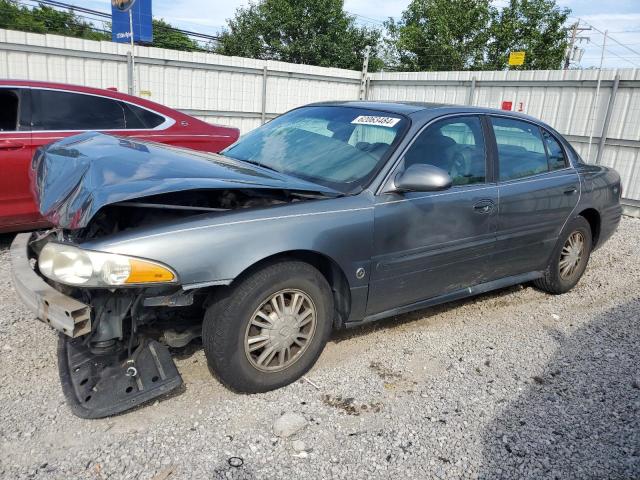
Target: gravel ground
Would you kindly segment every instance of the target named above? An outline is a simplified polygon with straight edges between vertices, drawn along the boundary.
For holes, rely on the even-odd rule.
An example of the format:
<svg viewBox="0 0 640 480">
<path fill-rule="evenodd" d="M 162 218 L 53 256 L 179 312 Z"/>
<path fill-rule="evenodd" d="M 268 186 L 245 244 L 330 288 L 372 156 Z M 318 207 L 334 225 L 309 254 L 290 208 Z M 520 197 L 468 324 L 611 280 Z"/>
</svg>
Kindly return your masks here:
<svg viewBox="0 0 640 480">
<path fill-rule="evenodd" d="M 181 391 L 156 403 L 113 418 L 89 421 L 73 417 L 64 404 L 55 364 L 55 335 L 21 306 L 9 281 L 8 235 L 0 239 L 0 478 L 104 479 L 109 478 L 171 479 L 338 478 L 362 479 L 387 478 L 591 478 L 640 479 L 640 297 L 640 221 L 624 218 L 616 236 L 593 255 L 588 270 L 577 288 L 564 296 L 552 296 L 521 286 L 398 317 L 373 326 L 336 333 L 307 380 L 264 395 L 237 395 L 225 389 L 210 376 L 201 347 L 190 347 L 179 355 L 176 362 L 186 384 Z M 274 436 L 274 422 L 279 433 L 301 419 L 297 415 L 304 416 L 307 425 L 288 438 Z"/>
</svg>

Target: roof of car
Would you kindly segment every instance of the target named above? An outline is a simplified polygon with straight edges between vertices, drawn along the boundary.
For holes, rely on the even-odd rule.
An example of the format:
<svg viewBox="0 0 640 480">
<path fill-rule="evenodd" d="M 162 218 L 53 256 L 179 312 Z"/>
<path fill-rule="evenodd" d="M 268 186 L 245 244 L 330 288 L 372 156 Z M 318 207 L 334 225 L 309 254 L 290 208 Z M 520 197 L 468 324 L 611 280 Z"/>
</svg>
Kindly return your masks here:
<svg viewBox="0 0 640 480">
<path fill-rule="evenodd" d="M 5 79 L 0 79 L 0 87 L 21 87 L 32 88 L 49 89 L 73 92 L 95 95 L 126 101 L 141 106 L 146 107 L 158 112 L 169 115 L 173 118 L 182 117 L 183 113 L 164 105 L 159 104 L 148 99 L 127 94 L 116 89 L 88 87 L 80 85 L 55 82 L 41 81 Z"/>
<path fill-rule="evenodd" d="M 117 92 L 117 89 L 105 89 L 93 87 L 89 87 L 82 85 L 57 82 L 33 80 L 15 79 L 6 79 L 0 78 L 0 85 L 5 86 L 9 85 L 47 88 L 76 90 L 80 91 L 87 90 L 98 90 L 104 92 Z"/>
<path fill-rule="evenodd" d="M 516 117 L 535 122 L 546 126 L 546 124 L 540 120 L 523 113 L 498 109 L 465 105 L 460 105 L 430 102 L 378 101 L 328 101 L 309 104 L 312 106 L 336 106 L 369 109 L 383 111 L 391 113 L 408 115 L 417 114 L 425 114 L 433 117 L 453 113 L 480 113 L 506 115 L 512 117 Z"/>
<path fill-rule="evenodd" d="M 411 114 L 422 110 L 449 107 L 453 106 L 440 103 L 416 102 L 408 102 L 368 101 L 327 101 L 310 104 L 314 106 L 339 106 L 357 108 L 361 108 L 381 110 L 393 113 L 402 114 Z"/>
</svg>

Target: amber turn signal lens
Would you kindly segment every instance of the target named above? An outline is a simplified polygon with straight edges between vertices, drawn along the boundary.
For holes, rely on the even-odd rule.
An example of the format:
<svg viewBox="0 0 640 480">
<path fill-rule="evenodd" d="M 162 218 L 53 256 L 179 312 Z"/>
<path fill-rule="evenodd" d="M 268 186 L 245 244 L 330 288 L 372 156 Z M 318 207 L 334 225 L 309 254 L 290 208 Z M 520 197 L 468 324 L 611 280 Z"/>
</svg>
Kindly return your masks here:
<svg viewBox="0 0 640 480">
<path fill-rule="evenodd" d="M 175 279 L 173 272 L 157 264 L 135 259 L 129 259 L 131 270 L 129 276 L 124 283 L 131 284 L 149 283 L 170 282 Z"/>
</svg>

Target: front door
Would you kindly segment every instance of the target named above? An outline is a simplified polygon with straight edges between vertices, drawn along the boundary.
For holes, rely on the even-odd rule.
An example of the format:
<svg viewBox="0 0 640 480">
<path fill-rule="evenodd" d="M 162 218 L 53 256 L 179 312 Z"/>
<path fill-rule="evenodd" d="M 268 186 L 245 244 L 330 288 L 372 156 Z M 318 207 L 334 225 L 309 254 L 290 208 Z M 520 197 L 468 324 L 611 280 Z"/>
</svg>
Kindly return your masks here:
<svg viewBox="0 0 640 480">
<path fill-rule="evenodd" d="M 498 157 L 499 195 L 500 199 L 496 248 L 492 266 L 493 277 L 497 278 L 544 270 L 556 243 L 561 230 L 578 202 L 580 190 L 579 175 L 570 165 L 563 148 L 551 133 L 535 124 L 523 120 L 504 117 L 490 117 L 497 147 Z"/>
<path fill-rule="evenodd" d="M 479 116 L 455 116 L 438 121 L 423 130 L 404 154 L 402 169 L 416 163 L 432 164 L 445 170 L 452 176 L 453 186 L 447 190 L 434 192 L 385 193 L 378 196 L 375 207 L 374 254 L 367 312 L 370 315 L 414 303 L 484 282 L 489 258 L 493 251 L 497 221 L 498 192 L 496 184 L 490 183 L 484 127 Z"/>
</svg>

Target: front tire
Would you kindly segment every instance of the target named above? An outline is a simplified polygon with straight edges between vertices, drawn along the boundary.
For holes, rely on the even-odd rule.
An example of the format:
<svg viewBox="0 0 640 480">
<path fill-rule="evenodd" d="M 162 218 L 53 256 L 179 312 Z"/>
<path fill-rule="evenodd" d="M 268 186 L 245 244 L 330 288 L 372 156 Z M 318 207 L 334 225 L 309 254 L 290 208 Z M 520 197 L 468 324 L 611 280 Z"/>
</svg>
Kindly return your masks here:
<svg viewBox="0 0 640 480">
<path fill-rule="evenodd" d="M 543 278 L 534 281 L 534 285 L 540 289 L 549 293 L 556 294 L 566 293 L 577 284 L 586 269 L 592 248 L 592 234 L 590 225 L 584 217 L 578 216 L 569 222 L 560 238 L 552 255 L 551 260 Z"/>
<path fill-rule="evenodd" d="M 242 393 L 259 393 L 282 387 L 295 381 L 307 372 L 314 364 L 324 348 L 332 329 L 334 310 L 332 293 L 327 281 L 319 271 L 307 263 L 296 261 L 285 261 L 268 266 L 251 274 L 239 282 L 226 297 L 217 301 L 207 309 L 203 325 L 203 344 L 209 366 L 218 379 L 229 388 Z"/>
</svg>

